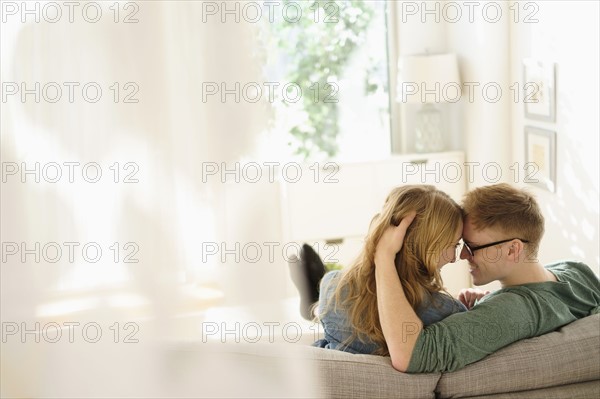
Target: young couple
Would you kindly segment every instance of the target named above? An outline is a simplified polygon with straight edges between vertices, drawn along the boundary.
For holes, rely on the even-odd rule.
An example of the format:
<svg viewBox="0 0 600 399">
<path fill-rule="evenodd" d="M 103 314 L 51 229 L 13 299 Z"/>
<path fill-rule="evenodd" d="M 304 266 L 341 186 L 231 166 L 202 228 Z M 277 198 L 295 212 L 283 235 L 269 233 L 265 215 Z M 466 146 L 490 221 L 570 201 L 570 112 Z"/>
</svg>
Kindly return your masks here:
<svg viewBox="0 0 600 399">
<path fill-rule="evenodd" d="M 600 280 L 584 263 L 564 261 L 543 266 L 536 260 L 539 246 L 544 232 L 544 218 L 535 199 L 528 193 L 506 184 L 499 184 L 475 189 L 465 195 L 462 209 L 446 194 L 430 186 L 415 185 L 396 188 L 388 196 L 381 212 L 373 218 L 359 258 L 344 270 L 326 273 L 322 262 L 310 246 L 304 244 L 300 263 L 290 265 L 293 278 L 301 292 L 303 316 L 310 318 L 313 308 L 324 328 L 325 337 L 314 345 L 355 353 L 389 355 L 395 369 L 405 372 L 420 373 L 458 370 L 518 340 L 547 333 L 575 320 L 600 311 Z M 474 285 L 483 285 L 498 279 L 501 289 L 491 293 L 475 289 L 462 290 L 457 301 L 445 292 L 439 270 L 446 264 L 456 261 L 457 252 L 468 261 Z"/>
</svg>

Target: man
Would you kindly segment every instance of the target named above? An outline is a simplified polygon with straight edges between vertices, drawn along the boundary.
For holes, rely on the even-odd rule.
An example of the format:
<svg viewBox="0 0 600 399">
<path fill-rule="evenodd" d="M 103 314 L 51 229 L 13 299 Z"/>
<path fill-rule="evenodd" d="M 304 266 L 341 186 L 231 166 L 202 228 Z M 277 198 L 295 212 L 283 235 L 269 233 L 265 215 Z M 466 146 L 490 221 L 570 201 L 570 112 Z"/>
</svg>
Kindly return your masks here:
<svg viewBox="0 0 600 399">
<path fill-rule="evenodd" d="M 468 260 L 474 284 L 481 285 L 497 280 L 502 284 L 501 289 L 483 297 L 467 312 L 458 313 L 425 328 L 407 300 L 394 265 L 394 258 L 402 246 L 404 236 L 415 215 L 404 218 L 398 227 L 391 226 L 378 244 L 375 255 L 378 308 L 381 324 L 394 368 L 403 372 L 428 372 L 453 371 L 479 360 L 503 347 L 521 339 L 542 335 L 590 314 L 600 312 L 600 280 L 583 262 L 558 262 L 544 267 L 537 260 L 538 249 L 544 232 L 544 218 L 535 199 L 527 193 L 504 183 L 475 189 L 466 195 L 463 204 L 465 215 L 461 258 Z"/>
</svg>

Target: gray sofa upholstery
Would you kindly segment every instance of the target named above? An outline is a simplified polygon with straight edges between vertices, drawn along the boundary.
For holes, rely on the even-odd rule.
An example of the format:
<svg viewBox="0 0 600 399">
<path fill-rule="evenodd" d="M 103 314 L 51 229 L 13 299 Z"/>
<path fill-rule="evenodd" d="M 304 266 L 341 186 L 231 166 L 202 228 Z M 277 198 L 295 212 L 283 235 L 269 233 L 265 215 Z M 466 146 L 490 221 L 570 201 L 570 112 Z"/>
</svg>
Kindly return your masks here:
<svg viewBox="0 0 600 399">
<path fill-rule="evenodd" d="M 391 398 L 600 398 L 600 313 L 576 321 L 545 335 L 520 341 L 506 347 L 477 362 L 451 373 L 413 374 L 401 373 L 392 368 L 390 358 L 372 355 L 359 355 L 300 344 L 258 342 L 254 344 L 206 343 L 179 343 L 165 353 L 165 368 L 177 376 L 177 389 L 195 397 L 248 397 Z"/>
<path fill-rule="evenodd" d="M 224 345 L 213 348 L 215 352 L 213 357 L 208 356 L 205 345 L 179 346 L 178 351 L 187 358 L 202 347 L 202 355 L 194 357 L 206 364 L 206 370 L 215 370 L 218 362 L 228 360 L 223 373 L 215 371 L 216 375 L 229 375 L 233 365 L 239 370 L 238 374 L 255 382 L 252 388 L 237 392 L 235 387 L 248 386 L 238 377 L 235 384 L 220 384 L 218 392 L 213 392 L 208 396 L 282 397 L 377 398 L 600 398 L 600 313 L 574 322 L 546 335 L 520 341 L 506 347 L 478 362 L 452 373 L 408 374 L 399 372 L 392 368 L 390 358 L 372 355 L 361 355 L 297 344 L 277 345 L 265 343 Z M 197 376 L 207 374 L 197 371 L 203 368 L 197 363 L 190 385 L 198 388 Z M 210 393 L 203 388 L 196 396 L 205 396 Z"/>
<path fill-rule="evenodd" d="M 319 370 L 323 396 L 346 398 L 385 397 L 420 398 L 432 397 L 449 398 L 473 398 L 482 397 L 505 398 L 600 398 L 600 313 L 574 322 L 548 334 L 514 343 L 480 361 L 454 372 L 416 375 L 400 373 L 392 369 L 390 358 L 367 355 L 354 355 L 337 351 L 314 348 L 306 348 Z"/>
</svg>

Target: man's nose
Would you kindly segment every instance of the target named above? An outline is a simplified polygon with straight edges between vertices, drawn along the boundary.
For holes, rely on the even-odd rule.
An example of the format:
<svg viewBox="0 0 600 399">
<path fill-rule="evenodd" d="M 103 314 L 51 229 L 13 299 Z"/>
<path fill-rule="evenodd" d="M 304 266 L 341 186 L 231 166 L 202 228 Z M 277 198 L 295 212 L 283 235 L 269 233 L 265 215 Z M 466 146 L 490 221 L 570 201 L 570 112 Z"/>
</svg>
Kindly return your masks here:
<svg viewBox="0 0 600 399">
<path fill-rule="evenodd" d="M 460 259 L 464 259 L 467 260 L 470 258 L 470 254 L 467 250 L 464 244 L 463 245 L 460 252 Z"/>
</svg>

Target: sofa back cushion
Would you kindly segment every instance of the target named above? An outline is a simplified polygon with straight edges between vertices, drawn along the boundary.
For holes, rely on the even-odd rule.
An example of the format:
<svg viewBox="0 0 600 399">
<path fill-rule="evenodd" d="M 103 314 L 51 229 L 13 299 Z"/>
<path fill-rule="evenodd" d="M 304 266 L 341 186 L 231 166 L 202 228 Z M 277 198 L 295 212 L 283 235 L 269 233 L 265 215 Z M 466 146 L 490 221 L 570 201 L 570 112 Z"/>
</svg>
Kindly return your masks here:
<svg viewBox="0 0 600 399">
<path fill-rule="evenodd" d="M 436 391 L 441 398 L 449 398 L 490 395 L 498 393 L 522 391 L 600 379 L 600 314 L 595 314 L 576 321 L 548 334 L 520 341 L 504 348 L 480 361 L 452 373 L 444 373 L 439 382 Z"/>
<path fill-rule="evenodd" d="M 334 398 L 366 398 L 387 397 L 410 398 L 435 398 L 434 391 L 441 375 L 440 373 L 428 374 L 407 374 L 398 372 L 392 367 L 390 358 L 371 355 L 352 354 L 340 351 L 311 347 L 306 349 L 305 353 L 315 361 L 323 397 Z"/>
</svg>

